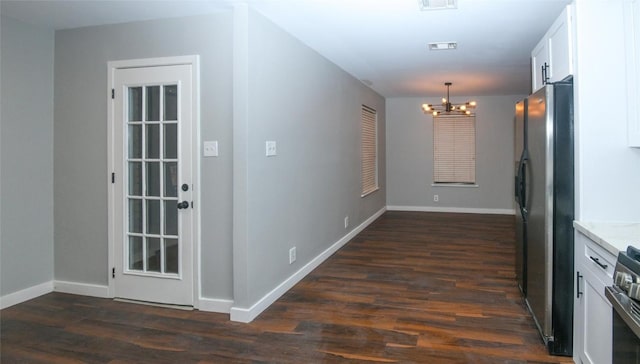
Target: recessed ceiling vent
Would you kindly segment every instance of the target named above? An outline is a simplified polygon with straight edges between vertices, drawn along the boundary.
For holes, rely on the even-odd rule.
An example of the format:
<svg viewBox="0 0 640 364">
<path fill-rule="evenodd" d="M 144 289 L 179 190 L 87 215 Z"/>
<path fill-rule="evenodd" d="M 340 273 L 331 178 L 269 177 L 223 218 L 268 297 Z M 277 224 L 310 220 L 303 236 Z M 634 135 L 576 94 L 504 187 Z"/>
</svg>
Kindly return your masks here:
<svg viewBox="0 0 640 364">
<path fill-rule="evenodd" d="M 457 7 L 457 0 L 418 0 L 421 11 L 435 10 L 456 9 Z"/>
<path fill-rule="evenodd" d="M 433 43 L 428 43 L 429 49 L 429 50 L 433 51 L 444 50 L 453 50 L 457 49 L 457 42 L 437 42 Z"/>
</svg>

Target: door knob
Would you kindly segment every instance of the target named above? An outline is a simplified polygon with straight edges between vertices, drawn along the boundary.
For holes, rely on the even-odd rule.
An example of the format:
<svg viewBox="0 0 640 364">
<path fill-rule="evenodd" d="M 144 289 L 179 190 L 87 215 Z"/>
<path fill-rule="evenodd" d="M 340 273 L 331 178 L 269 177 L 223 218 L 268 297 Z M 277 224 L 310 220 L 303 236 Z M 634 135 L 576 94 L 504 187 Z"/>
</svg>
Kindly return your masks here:
<svg viewBox="0 0 640 364">
<path fill-rule="evenodd" d="M 189 202 L 187 201 L 182 201 L 177 204 L 177 208 L 180 209 L 185 209 L 189 207 Z"/>
</svg>

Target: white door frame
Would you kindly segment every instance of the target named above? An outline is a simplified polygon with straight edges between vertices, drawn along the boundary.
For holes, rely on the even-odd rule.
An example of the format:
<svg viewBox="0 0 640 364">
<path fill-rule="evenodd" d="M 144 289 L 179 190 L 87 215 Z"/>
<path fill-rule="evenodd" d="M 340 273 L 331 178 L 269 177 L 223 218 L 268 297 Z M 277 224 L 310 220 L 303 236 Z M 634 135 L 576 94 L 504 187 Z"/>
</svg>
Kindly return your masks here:
<svg viewBox="0 0 640 364">
<path fill-rule="evenodd" d="M 115 235 L 115 222 L 121 212 L 114 211 L 114 201 L 115 197 L 114 185 L 111 181 L 112 175 L 115 171 L 114 150 L 114 127 L 115 123 L 114 116 L 114 100 L 111 93 L 114 88 L 114 73 L 118 69 L 181 65 L 191 65 L 193 73 L 192 91 L 193 99 L 192 105 L 193 125 L 192 139 L 193 173 L 194 180 L 191 193 L 194 205 L 192 211 L 194 215 L 192 232 L 193 240 L 193 289 L 194 295 L 193 300 L 194 308 L 199 308 L 201 293 L 200 274 L 201 252 L 201 217 L 199 185 L 200 181 L 200 165 L 201 161 L 200 154 L 200 78 L 199 55 L 184 56 L 126 60 L 108 62 L 108 83 L 107 93 L 108 117 L 107 121 L 108 131 L 107 137 L 108 151 L 108 263 L 108 297 L 115 298 L 115 281 L 112 274 L 115 264 L 115 244 L 120 242 Z M 116 178 L 123 178 L 123 176 L 116 176 Z"/>
</svg>

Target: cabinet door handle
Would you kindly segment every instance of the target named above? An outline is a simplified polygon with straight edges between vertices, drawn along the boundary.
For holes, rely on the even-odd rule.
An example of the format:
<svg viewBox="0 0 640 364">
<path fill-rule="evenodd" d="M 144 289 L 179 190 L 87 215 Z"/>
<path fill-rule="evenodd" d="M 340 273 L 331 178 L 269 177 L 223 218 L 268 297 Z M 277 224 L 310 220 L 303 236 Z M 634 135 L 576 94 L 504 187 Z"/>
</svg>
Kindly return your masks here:
<svg viewBox="0 0 640 364">
<path fill-rule="evenodd" d="M 541 66 L 542 72 L 542 84 L 544 85 L 548 84 L 549 78 L 548 72 L 549 70 L 550 65 L 549 64 L 545 62 L 543 66 Z"/>
<path fill-rule="evenodd" d="M 580 274 L 578 270 L 576 273 L 576 290 L 577 294 L 576 298 L 577 296 L 578 300 L 583 293 L 583 292 L 580 291 L 580 279 L 584 277 L 581 275 Z"/>
<path fill-rule="evenodd" d="M 608 265 L 604 264 L 599 261 L 599 258 L 595 258 L 592 256 L 589 257 L 589 258 L 602 268 L 605 269 L 607 269 Z"/>
</svg>

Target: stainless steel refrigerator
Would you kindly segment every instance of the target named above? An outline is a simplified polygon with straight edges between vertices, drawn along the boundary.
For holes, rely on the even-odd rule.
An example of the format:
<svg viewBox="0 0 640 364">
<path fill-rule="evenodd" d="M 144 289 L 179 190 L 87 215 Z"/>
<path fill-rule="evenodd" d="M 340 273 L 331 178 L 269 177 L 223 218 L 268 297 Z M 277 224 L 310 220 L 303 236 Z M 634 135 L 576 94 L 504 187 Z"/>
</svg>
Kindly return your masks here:
<svg viewBox="0 0 640 364">
<path fill-rule="evenodd" d="M 524 294 L 526 303 L 551 354 L 562 355 L 572 355 L 573 322 L 573 298 L 574 242 L 573 238 L 574 198 L 573 87 L 572 78 L 564 81 L 547 85 L 516 105 L 516 150 L 521 156 L 517 164 L 515 182 L 515 197 L 517 205 L 517 251 L 516 261 L 518 282 Z"/>
</svg>

